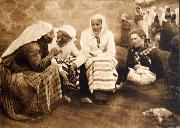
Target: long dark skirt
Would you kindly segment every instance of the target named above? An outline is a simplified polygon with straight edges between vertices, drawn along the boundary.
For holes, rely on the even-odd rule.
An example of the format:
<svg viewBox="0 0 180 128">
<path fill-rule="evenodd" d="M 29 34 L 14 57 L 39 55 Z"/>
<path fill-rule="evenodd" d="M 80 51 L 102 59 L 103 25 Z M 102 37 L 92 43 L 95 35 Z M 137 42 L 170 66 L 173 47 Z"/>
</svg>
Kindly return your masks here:
<svg viewBox="0 0 180 128">
<path fill-rule="evenodd" d="M 15 114 L 19 112 L 32 113 L 46 113 L 51 111 L 53 107 L 61 98 L 61 86 L 60 81 L 59 72 L 57 67 L 53 65 L 49 66 L 46 70 L 40 73 L 30 71 L 26 71 L 18 73 L 13 73 L 9 70 L 1 65 L 0 66 L 0 87 L 1 91 L 0 96 L 1 103 L 6 112 L 7 111 L 10 116 Z"/>
<path fill-rule="evenodd" d="M 169 23 L 163 22 L 162 29 L 160 36 L 160 40 L 159 47 L 161 50 L 170 51 L 170 42 L 174 35 L 172 25 Z"/>
</svg>

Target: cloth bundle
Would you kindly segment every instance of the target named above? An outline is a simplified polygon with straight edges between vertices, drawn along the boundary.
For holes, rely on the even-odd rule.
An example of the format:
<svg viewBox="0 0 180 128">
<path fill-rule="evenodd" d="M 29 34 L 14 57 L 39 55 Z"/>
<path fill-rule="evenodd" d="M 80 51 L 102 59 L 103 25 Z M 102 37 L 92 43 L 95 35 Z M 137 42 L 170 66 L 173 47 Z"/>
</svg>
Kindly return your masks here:
<svg viewBox="0 0 180 128">
<path fill-rule="evenodd" d="M 118 75 L 117 74 L 115 67 L 117 63 L 118 62 L 114 59 L 106 58 L 108 59 L 97 57 L 92 57 L 87 61 L 86 65 L 88 81 L 89 88 L 92 93 L 94 90 L 109 91 L 115 91 L 115 84 L 117 80 Z"/>
<path fill-rule="evenodd" d="M 156 79 L 156 74 L 155 74 L 149 70 L 149 68 L 138 64 L 138 65 L 135 66 L 134 69 L 130 68 L 128 69 L 130 70 L 127 77 L 128 80 L 133 82 L 139 85 L 147 85 L 155 81 Z"/>
</svg>

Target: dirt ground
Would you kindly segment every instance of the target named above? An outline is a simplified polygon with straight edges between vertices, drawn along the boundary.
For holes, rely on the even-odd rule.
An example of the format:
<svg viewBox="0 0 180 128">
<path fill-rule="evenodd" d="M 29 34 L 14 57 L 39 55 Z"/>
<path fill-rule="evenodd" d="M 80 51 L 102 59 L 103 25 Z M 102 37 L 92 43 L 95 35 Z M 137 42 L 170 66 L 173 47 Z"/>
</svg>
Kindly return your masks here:
<svg viewBox="0 0 180 128">
<path fill-rule="evenodd" d="M 180 115 L 179 92 L 175 87 L 168 86 L 164 80 L 160 80 L 155 83 L 151 85 L 144 87 L 140 87 L 131 83 L 126 83 L 124 87 L 120 91 L 116 92 L 112 98 L 108 103 L 104 104 L 96 104 L 94 103 L 90 105 L 81 105 L 77 97 L 74 97 L 72 103 L 68 104 L 62 103 L 57 109 L 53 111 L 51 115 L 49 115 L 43 119 L 35 122 L 20 122 L 14 121 L 10 119 L 3 115 L 0 115 L 0 127 L 3 128 L 71 128 L 69 127 L 76 128 L 161 128 L 159 127 L 168 128 L 180 127 L 180 118 L 179 116 L 163 123 L 159 124 L 153 117 L 149 118 L 145 118 L 142 113 L 142 112 L 150 109 L 151 108 L 161 107 L 165 107 L 176 115 Z"/>
</svg>

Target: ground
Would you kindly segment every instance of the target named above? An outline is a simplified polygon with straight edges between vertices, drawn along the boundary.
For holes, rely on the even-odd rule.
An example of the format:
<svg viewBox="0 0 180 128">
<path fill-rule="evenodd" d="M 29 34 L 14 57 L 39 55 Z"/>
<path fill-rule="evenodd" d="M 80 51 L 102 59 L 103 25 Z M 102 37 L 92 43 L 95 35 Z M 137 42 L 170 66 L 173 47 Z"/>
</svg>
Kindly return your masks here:
<svg viewBox="0 0 180 128">
<path fill-rule="evenodd" d="M 74 97 L 72 103 L 69 104 L 61 103 L 58 108 L 49 115 L 41 120 L 33 122 L 20 122 L 14 121 L 10 119 L 3 115 L 0 115 L 0 124 L 1 128 L 71 128 L 69 127 L 78 128 L 136 128 L 154 128 L 180 126 L 180 120 L 178 116 L 172 120 L 164 123 L 160 124 L 153 118 L 145 118 L 142 113 L 142 112 L 150 109 L 151 108 L 161 107 L 165 107 L 176 115 L 180 115 L 179 92 L 176 90 L 174 90 L 174 87 L 168 86 L 167 88 L 166 81 L 162 80 L 158 80 L 157 82 L 151 85 L 143 87 L 138 86 L 129 82 L 127 82 L 121 90 L 116 92 L 112 98 L 108 103 L 104 104 L 95 104 L 95 103 L 88 105 L 84 105 L 80 103 L 77 97 Z"/>
</svg>

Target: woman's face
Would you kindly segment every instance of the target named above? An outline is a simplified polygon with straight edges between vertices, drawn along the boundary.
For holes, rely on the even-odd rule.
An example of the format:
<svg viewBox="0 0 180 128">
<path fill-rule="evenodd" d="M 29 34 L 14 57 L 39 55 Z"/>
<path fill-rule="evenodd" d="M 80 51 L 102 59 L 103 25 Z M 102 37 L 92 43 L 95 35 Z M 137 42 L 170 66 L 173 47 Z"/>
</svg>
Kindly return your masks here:
<svg viewBox="0 0 180 128">
<path fill-rule="evenodd" d="M 136 8 L 136 11 L 139 15 L 140 13 L 140 8 Z"/>
<path fill-rule="evenodd" d="M 143 47 L 144 45 L 144 43 L 142 39 L 136 34 L 132 34 L 130 39 L 131 41 L 131 45 L 135 47 Z"/>
<path fill-rule="evenodd" d="M 57 43 L 59 47 L 63 47 L 64 46 L 72 39 L 66 32 L 62 31 L 58 31 L 57 34 L 57 38 L 56 43 Z"/>
<path fill-rule="evenodd" d="M 51 43 L 54 37 L 54 31 L 52 30 L 45 35 L 44 36 L 45 40 L 46 38 L 47 43 Z"/>
<path fill-rule="evenodd" d="M 102 20 L 100 19 L 95 18 L 97 19 L 92 19 L 91 22 L 91 26 L 94 34 L 97 35 L 101 32 L 102 26 Z"/>
</svg>

